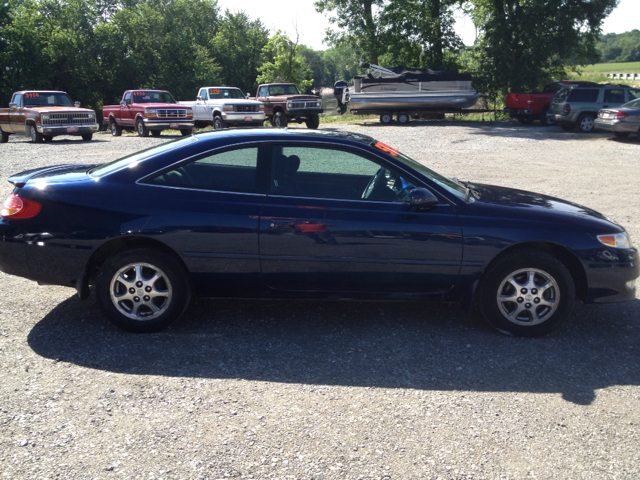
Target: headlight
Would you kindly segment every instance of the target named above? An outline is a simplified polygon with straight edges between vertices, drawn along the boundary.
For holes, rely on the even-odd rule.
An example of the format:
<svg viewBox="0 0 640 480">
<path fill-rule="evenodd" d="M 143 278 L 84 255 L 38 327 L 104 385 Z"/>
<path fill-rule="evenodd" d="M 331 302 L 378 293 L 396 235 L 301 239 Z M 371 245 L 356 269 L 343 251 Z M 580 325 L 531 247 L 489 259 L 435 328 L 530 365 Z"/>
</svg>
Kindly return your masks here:
<svg viewBox="0 0 640 480">
<path fill-rule="evenodd" d="M 89 113 L 88 116 L 89 119 L 94 119 L 95 117 L 95 113 Z"/>
<path fill-rule="evenodd" d="M 321 103 L 319 100 L 316 105 L 318 108 L 321 107 Z"/>
<path fill-rule="evenodd" d="M 228 111 L 233 112 L 234 108 L 233 109 L 233 105 L 232 105 L 227 104 L 223 105 L 223 111 Z"/>
<path fill-rule="evenodd" d="M 615 234 L 608 234 L 598 235 L 597 238 L 601 243 L 607 246 L 615 248 L 631 248 L 631 242 L 627 232 Z"/>
<path fill-rule="evenodd" d="M 293 103 L 291 102 L 287 102 L 287 109 L 292 109 L 293 107 Z"/>
<path fill-rule="evenodd" d="M 49 120 L 49 114 L 42 114 L 41 117 L 42 120 Z"/>
<path fill-rule="evenodd" d="M 157 116 L 157 110 L 155 109 L 145 109 L 145 114 L 148 116 Z"/>
</svg>

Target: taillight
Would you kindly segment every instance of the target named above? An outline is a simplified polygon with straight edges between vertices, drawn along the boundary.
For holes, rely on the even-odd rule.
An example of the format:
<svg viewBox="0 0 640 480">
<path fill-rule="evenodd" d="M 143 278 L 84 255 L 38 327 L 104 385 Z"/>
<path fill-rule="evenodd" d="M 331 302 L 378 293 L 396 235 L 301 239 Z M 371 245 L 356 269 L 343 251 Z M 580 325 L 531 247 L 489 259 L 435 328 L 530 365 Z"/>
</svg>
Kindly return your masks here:
<svg viewBox="0 0 640 480">
<path fill-rule="evenodd" d="M 617 111 L 614 117 L 615 118 L 624 118 L 628 117 L 628 114 L 622 111 Z"/>
<path fill-rule="evenodd" d="M 20 197 L 13 193 L 6 199 L 0 214 L 3 218 L 18 219 L 26 219 L 34 217 L 39 213 L 42 207 L 40 203 Z"/>
<path fill-rule="evenodd" d="M 568 114 L 571 112 L 571 108 L 570 104 L 566 103 L 565 103 L 563 107 L 563 114 L 567 115 Z"/>
</svg>

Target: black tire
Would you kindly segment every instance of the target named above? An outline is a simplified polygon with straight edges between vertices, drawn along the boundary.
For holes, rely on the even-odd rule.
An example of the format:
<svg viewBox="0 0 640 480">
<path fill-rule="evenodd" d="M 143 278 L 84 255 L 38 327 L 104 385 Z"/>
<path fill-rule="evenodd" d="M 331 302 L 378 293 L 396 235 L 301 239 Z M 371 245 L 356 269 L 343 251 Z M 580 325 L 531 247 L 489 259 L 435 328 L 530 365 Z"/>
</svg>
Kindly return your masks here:
<svg viewBox="0 0 640 480">
<path fill-rule="evenodd" d="M 155 137 L 160 137 L 161 133 L 161 130 L 152 130 L 151 133 L 152 136 Z"/>
<path fill-rule="evenodd" d="M 316 129 L 318 128 L 320 123 L 320 119 L 318 114 L 314 114 L 310 115 L 308 120 L 304 121 L 308 129 Z"/>
<path fill-rule="evenodd" d="M 137 333 L 147 333 L 160 331 L 175 321 L 183 314 L 189 303 L 191 295 L 187 274 L 175 258 L 163 252 L 147 248 L 139 248 L 122 252 L 111 257 L 100 268 L 96 282 L 96 293 L 102 308 L 111 322 L 122 329 Z"/>
<path fill-rule="evenodd" d="M 43 138 L 45 142 L 51 142 L 53 140 L 53 136 L 49 135 L 44 135 Z"/>
<path fill-rule="evenodd" d="M 386 125 L 391 123 L 393 118 L 391 114 L 390 114 L 385 113 L 380 115 L 380 121 L 381 123 Z"/>
<path fill-rule="evenodd" d="M 561 123 L 560 125 L 563 130 L 566 131 L 573 131 L 575 128 L 575 124 L 571 123 Z"/>
<path fill-rule="evenodd" d="M 594 127 L 595 115 L 588 113 L 584 113 L 579 116 L 577 123 L 579 131 L 583 133 L 591 133 L 594 131 Z"/>
<path fill-rule="evenodd" d="M 408 114 L 404 113 L 402 113 L 397 115 L 397 122 L 402 125 L 404 125 L 408 123 L 410 119 Z"/>
<path fill-rule="evenodd" d="M 111 132 L 112 136 L 113 136 L 117 137 L 122 135 L 122 127 L 118 125 L 114 119 L 111 119 L 109 123 L 109 129 Z"/>
<path fill-rule="evenodd" d="M 575 286 L 572 276 L 564 265 L 554 257 L 544 252 L 532 249 L 523 249 L 500 259 L 488 268 L 481 280 L 478 290 L 478 303 L 481 313 L 490 324 L 501 332 L 524 337 L 535 337 L 550 333 L 568 319 L 575 302 Z M 511 280 L 521 287 L 518 292 Z"/>
<path fill-rule="evenodd" d="M 628 132 L 614 132 L 614 135 L 618 138 L 625 138 L 629 136 L 631 134 Z"/>
<path fill-rule="evenodd" d="M 192 134 L 193 129 L 189 128 L 190 129 L 181 129 L 180 132 L 182 136 L 187 136 Z"/>
<path fill-rule="evenodd" d="M 226 122 L 224 120 L 220 115 L 216 115 L 213 119 L 213 129 L 216 130 L 222 130 L 226 128 L 227 128 Z"/>
<path fill-rule="evenodd" d="M 149 135 L 149 131 L 148 129 L 141 118 L 139 118 L 136 122 L 136 130 L 139 136 L 144 137 L 148 137 Z"/>
<path fill-rule="evenodd" d="M 286 115 L 282 112 L 276 112 L 272 119 L 272 125 L 277 128 L 283 128 L 287 126 L 288 124 L 288 119 Z"/>
<path fill-rule="evenodd" d="M 83 141 L 91 141 L 93 137 L 93 134 L 91 133 L 87 134 L 84 134 L 81 136 Z"/>
<path fill-rule="evenodd" d="M 31 141 L 34 143 L 42 143 L 44 138 L 42 134 L 38 132 L 37 131 L 36 127 L 32 125 L 27 126 L 30 130 L 29 134 L 30 134 Z"/>
<path fill-rule="evenodd" d="M 9 133 L 2 131 L 0 131 L 0 143 L 7 143 L 9 139 Z"/>
<path fill-rule="evenodd" d="M 518 120 L 519 120 L 521 124 L 528 125 L 532 124 L 534 120 L 533 116 L 531 115 L 518 115 Z"/>
<path fill-rule="evenodd" d="M 541 113 L 540 116 L 540 122 L 541 126 L 553 126 L 555 122 L 554 121 L 553 119 L 549 118 L 547 118 L 548 109 L 544 108 Z"/>
</svg>

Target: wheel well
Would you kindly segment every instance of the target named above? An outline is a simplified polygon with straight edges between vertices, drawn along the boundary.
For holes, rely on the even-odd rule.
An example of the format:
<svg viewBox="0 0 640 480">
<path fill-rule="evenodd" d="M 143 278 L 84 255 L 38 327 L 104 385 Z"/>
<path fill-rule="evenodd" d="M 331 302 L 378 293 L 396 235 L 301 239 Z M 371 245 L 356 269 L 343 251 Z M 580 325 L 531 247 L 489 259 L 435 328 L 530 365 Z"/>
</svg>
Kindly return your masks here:
<svg viewBox="0 0 640 480">
<path fill-rule="evenodd" d="M 220 116 L 221 116 L 221 112 L 218 110 L 214 110 L 213 113 L 213 117 Z"/>
<path fill-rule="evenodd" d="M 533 249 L 542 251 L 553 256 L 565 266 L 571 275 L 574 281 L 576 289 L 576 299 L 584 301 L 587 291 L 587 280 L 585 271 L 579 259 L 570 250 L 563 246 L 557 244 L 546 242 L 526 242 L 514 245 L 507 248 L 498 254 L 486 267 L 480 279 L 481 283 L 485 272 L 494 264 L 505 256 L 515 254 L 518 250 L 527 249 Z"/>
<path fill-rule="evenodd" d="M 274 107 L 273 112 L 274 115 L 279 112 L 281 113 L 285 113 L 282 107 L 278 106 L 279 107 Z"/>
<path fill-rule="evenodd" d="M 85 276 L 90 285 L 95 283 L 96 276 L 100 268 L 108 258 L 123 251 L 135 248 L 150 248 L 158 250 L 170 255 L 178 261 L 186 272 L 189 272 L 181 257 L 172 249 L 161 242 L 147 237 L 131 236 L 115 238 L 101 246 L 93 253 L 88 262 Z"/>
<path fill-rule="evenodd" d="M 109 115 L 108 120 L 109 123 L 112 122 L 117 125 L 117 121 L 113 115 Z"/>
</svg>

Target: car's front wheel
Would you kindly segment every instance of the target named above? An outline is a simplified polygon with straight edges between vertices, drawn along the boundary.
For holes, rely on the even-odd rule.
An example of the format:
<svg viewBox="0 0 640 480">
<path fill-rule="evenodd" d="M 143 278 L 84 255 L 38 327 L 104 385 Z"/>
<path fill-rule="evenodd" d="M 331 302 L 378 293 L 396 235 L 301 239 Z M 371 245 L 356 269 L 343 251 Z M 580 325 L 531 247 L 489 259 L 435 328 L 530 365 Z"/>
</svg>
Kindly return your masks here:
<svg viewBox="0 0 640 480">
<path fill-rule="evenodd" d="M 288 124 L 288 119 L 286 115 L 282 112 L 276 112 L 272 119 L 272 125 L 277 128 L 283 128 L 287 126 Z"/>
<path fill-rule="evenodd" d="M 533 337 L 548 334 L 568 319 L 575 302 L 575 286 L 572 276 L 565 266 L 554 257 L 544 252 L 531 249 L 519 251 L 504 257 L 488 268 L 481 281 L 478 291 L 478 303 L 481 312 L 487 321 L 499 331 L 518 336 Z"/>
<path fill-rule="evenodd" d="M 144 137 L 148 137 L 149 135 L 149 131 L 148 129 L 141 118 L 139 118 L 136 123 L 136 130 L 139 136 Z"/>
<path fill-rule="evenodd" d="M 156 332 L 165 328 L 180 317 L 188 305 L 191 293 L 186 272 L 175 258 L 163 252 L 152 249 L 140 248 L 121 252 L 108 259 L 100 269 L 96 283 L 96 291 L 100 304 L 112 323 L 121 328 L 136 333 Z"/>
<path fill-rule="evenodd" d="M 222 130 L 226 128 L 226 123 L 224 119 L 219 115 L 215 115 L 213 119 L 213 129 L 216 130 Z"/>
<path fill-rule="evenodd" d="M 111 132 L 112 136 L 121 136 L 123 131 L 122 127 L 118 125 L 114 119 L 111 119 L 109 123 L 109 129 Z"/>
<path fill-rule="evenodd" d="M 40 143 L 42 142 L 44 138 L 43 134 L 39 133 L 36 128 L 35 126 L 31 125 L 29 126 L 30 130 L 30 136 L 33 143 Z"/>
</svg>

